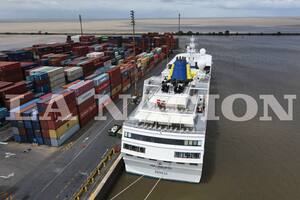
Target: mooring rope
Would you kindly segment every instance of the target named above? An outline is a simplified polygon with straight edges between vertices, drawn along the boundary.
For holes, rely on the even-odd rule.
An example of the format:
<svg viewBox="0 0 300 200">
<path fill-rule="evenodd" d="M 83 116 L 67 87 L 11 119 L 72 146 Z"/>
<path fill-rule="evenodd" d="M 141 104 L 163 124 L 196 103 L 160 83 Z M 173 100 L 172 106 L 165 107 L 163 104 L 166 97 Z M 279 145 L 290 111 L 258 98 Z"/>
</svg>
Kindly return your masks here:
<svg viewBox="0 0 300 200">
<path fill-rule="evenodd" d="M 116 195 L 110 199 L 112 200 L 116 198 L 128 189 L 136 183 L 145 176 L 141 176 L 129 185 Z"/>
<path fill-rule="evenodd" d="M 148 198 L 154 190 L 158 184 L 160 182 L 161 178 L 159 179 L 158 180 L 154 186 L 152 188 L 148 194 L 144 199 L 145 200 L 149 199 Z"/>
</svg>

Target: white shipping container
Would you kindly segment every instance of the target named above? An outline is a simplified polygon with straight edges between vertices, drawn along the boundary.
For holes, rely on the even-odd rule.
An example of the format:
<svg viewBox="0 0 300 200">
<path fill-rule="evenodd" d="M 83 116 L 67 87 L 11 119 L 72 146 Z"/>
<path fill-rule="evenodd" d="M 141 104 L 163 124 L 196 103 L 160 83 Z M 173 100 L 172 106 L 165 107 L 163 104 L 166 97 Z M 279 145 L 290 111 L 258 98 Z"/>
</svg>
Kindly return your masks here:
<svg viewBox="0 0 300 200">
<path fill-rule="evenodd" d="M 86 56 L 86 57 L 91 58 L 96 58 L 103 57 L 105 55 L 104 52 L 91 52 L 93 53 L 88 53 Z"/>
<path fill-rule="evenodd" d="M 76 42 L 80 42 L 80 35 L 73 35 L 75 36 L 71 36 L 72 42 L 73 40 L 76 44 Z"/>
<path fill-rule="evenodd" d="M 67 76 L 67 80 L 70 81 L 74 81 L 83 77 L 83 75 L 79 73 L 75 74 L 71 75 L 73 76 Z"/>
<path fill-rule="evenodd" d="M 68 76 L 73 76 L 71 75 L 79 73 L 83 74 L 83 71 L 81 67 L 66 67 L 64 70 L 65 74 Z"/>
</svg>

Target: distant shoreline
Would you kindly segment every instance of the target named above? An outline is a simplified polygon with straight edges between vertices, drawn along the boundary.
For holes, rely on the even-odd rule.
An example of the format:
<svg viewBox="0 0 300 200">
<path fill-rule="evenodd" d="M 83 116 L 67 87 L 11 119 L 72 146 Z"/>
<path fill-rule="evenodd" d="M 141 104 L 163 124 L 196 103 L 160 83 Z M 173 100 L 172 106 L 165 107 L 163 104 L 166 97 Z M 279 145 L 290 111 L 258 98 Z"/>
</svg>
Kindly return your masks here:
<svg viewBox="0 0 300 200">
<path fill-rule="evenodd" d="M 298 16 L 265 16 L 245 17 L 183 17 L 180 19 L 185 20 L 236 20 L 240 20 L 267 19 L 293 19 L 300 20 L 300 15 Z M 14 18 L 8 19 L 10 18 L 6 19 L 0 19 L 0 23 L 13 22 L 65 22 L 70 22 L 74 21 L 76 22 L 79 20 L 76 18 L 24 18 Z M 84 18 L 84 21 L 128 21 L 128 18 Z M 147 18 L 139 18 L 136 20 L 178 20 L 178 18 L 177 17 L 173 17 L 157 18 L 155 17 L 149 18 L 145 17 Z"/>
<path fill-rule="evenodd" d="M 246 33 L 223 31 L 225 32 L 193 32 L 189 31 L 187 32 L 173 33 L 174 35 L 179 36 L 192 36 L 190 35 L 199 36 L 300 36 L 300 33 L 277 32 L 269 33 L 271 32 L 250 32 Z M 51 35 L 69 35 L 73 36 L 76 35 L 80 35 L 80 33 L 79 32 L 69 33 L 60 33 L 50 32 L 52 33 L 46 32 L 40 32 L 42 33 L 34 32 L 29 33 L 27 32 L 0 32 L 0 35 Z M 129 35 L 129 36 L 133 34 L 129 32 L 119 33 L 103 33 L 97 32 L 93 33 L 89 32 L 90 33 L 84 33 L 84 35 Z M 146 32 L 142 32 L 140 33 L 136 33 L 136 35 L 140 35 L 148 33 Z"/>
</svg>

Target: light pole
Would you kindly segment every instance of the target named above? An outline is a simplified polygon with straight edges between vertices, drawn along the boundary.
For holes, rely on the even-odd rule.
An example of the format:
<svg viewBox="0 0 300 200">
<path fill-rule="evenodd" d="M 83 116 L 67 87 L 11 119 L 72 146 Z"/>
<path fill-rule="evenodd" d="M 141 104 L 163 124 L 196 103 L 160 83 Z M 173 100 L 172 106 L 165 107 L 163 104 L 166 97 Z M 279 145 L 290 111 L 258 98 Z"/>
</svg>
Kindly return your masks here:
<svg viewBox="0 0 300 200">
<path fill-rule="evenodd" d="M 79 15 L 79 19 L 80 25 L 81 35 L 83 35 L 82 21 L 82 18 L 80 14 Z"/>
<path fill-rule="evenodd" d="M 181 30 L 181 14 L 179 12 L 178 19 L 178 32 L 182 31 Z"/>
<path fill-rule="evenodd" d="M 136 55 L 135 48 L 135 44 L 136 46 L 135 41 L 135 24 L 136 26 L 135 19 L 135 12 L 136 11 L 132 10 L 130 12 L 131 21 L 132 29 L 132 33 L 134 48 L 134 55 Z"/>
<path fill-rule="evenodd" d="M 130 14 L 132 29 L 132 35 L 133 41 L 134 55 L 135 73 L 134 88 L 134 95 L 137 96 L 138 96 L 137 87 L 137 73 L 138 71 L 136 61 L 136 50 L 135 35 L 135 24 L 136 26 L 135 19 L 135 12 L 136 11 L 132 10 L 131 9 Z"/>
</svg>

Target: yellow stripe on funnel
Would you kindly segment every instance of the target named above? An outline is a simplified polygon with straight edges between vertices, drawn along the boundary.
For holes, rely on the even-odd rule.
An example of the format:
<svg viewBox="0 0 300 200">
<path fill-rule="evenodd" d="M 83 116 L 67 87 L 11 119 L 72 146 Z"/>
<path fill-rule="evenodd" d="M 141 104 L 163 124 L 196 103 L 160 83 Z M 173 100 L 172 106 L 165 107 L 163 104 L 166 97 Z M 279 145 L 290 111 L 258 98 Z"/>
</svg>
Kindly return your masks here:
<svg viewBox="0 0 300 200">
<path fill-rule="evenodd" d="M 187 64 L 186 67 L 187 80 L 191 80 L 192 78 L 191 70 L 190 65 L 191 64 Z"/>
<path fill-rule="evenodd" d="M 169 72 L 168 79 L 169 81 L 171 79 L 173 74 L 174 68 L 175 65 L 173 63 L 172 66 Z"/>
</svg>

